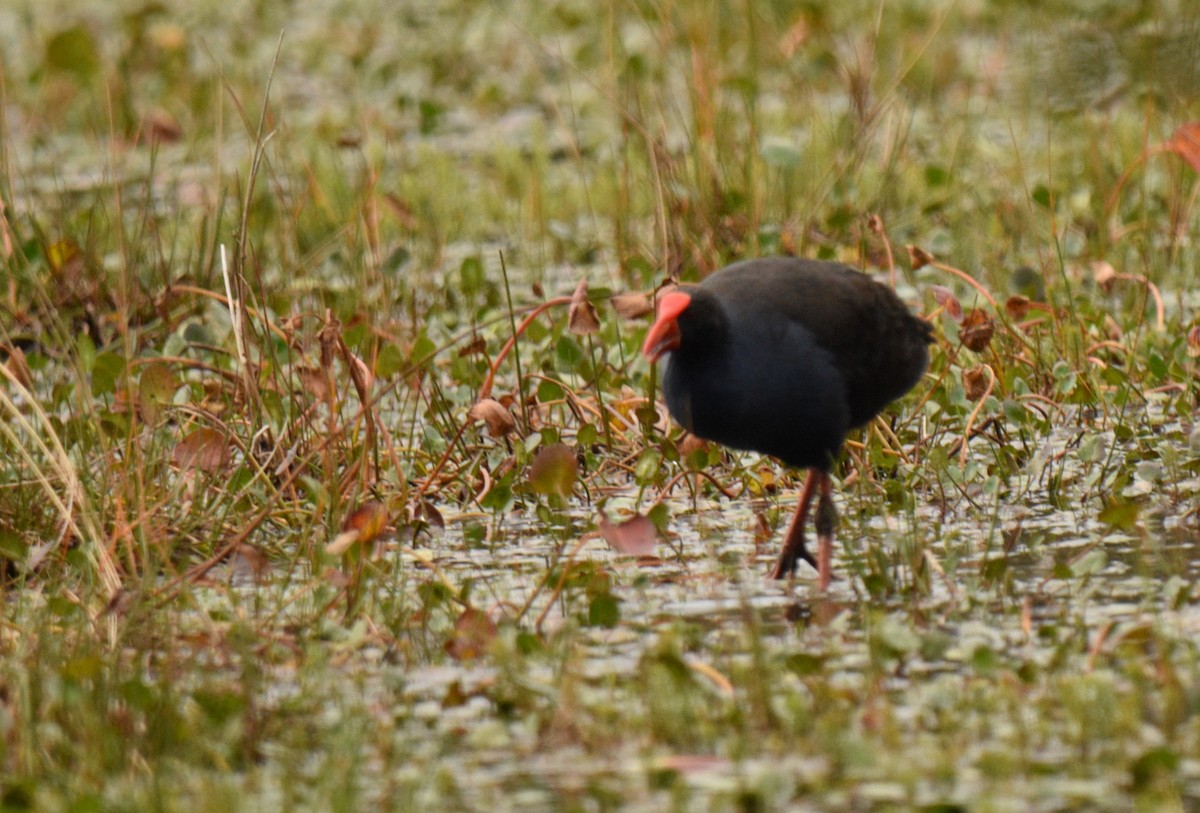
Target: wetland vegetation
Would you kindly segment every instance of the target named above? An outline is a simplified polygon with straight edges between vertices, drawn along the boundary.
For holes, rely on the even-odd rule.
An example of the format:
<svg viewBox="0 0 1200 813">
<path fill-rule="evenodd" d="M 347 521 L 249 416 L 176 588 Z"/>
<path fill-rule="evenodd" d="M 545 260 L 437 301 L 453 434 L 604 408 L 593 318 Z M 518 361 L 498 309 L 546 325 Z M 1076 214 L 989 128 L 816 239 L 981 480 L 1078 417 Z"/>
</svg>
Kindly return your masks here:
<svg viewBox="0 0 1200 813">
<path fill-rule="evenodd" d="M 1200 12 L 1181 0 L 878 0 L 874 2 L 341 0 L 7 2 L 0 10 L 0 721 L 0 810 L 856 810 L 1193 810 L 1200 802 L 1200 432 L 1196 427 L 1199 366 Z M 823 597 L 807 572 L 790 585 L 765 579 L 801 482 L 770 459 L 685 440 L 658 403 L 656 374 L 639 355 L 651 294 L 667 278 L 693 279 L 734 260 L 778 252 L 840 260 L 875 274 L 936 326 L 931 368 L 916 389 L 852 439 L 838 468 L 837 580 Z"/>
</svg>

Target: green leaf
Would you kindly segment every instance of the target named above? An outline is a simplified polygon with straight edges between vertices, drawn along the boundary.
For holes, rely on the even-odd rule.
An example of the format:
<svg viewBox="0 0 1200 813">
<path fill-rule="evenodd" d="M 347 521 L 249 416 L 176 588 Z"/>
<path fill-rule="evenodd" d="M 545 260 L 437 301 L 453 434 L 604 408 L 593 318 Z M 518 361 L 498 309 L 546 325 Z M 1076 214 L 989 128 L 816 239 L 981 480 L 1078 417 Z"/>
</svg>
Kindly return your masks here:
<svg viewBox="0 0 1200 813">
<path fill-rule="evenodd" d="M 156 421 L 162 407 L 170 404 L 179 386 L 179 382 L 170 366 L 161 362 L 154 362 L 144 367 L 139 378 L 138 387 L 138 394 L 140 405 L 147 420 L 152 423 Z"/>
<path fill-rule="evenodd" d="M 1130 769 L 1132 784 L 1135 791 L 1147 789 L 1158 780 L 1170 780 L 1178 770 L 1180 762 L 1180 756 L 1176 751 L 1166 746 L 1157 746 L 1148 750 L 1133 762 Z"/>
<path fill-rule="evenodd" d="M 601 593 L 593 598 L 589 604 L 588 611 L 588 625 L 609 628 L 615 627 L 620 620 L 619 600 L 610 593 Z"/>
<path fill-rule="evenodd" d="M 930 187 L 937 187 L 944 186 L 947 182 L 949 178 L 949 174 L 944 167 L 934 164 L 930 164 L 925 166 L 924 175 L 926 184 Z"/>
<path fill-rule="evenodd" d="M 634 472 L 636 480 L 642 484 L 653 482 L 658 476 L 662 462 L 662 455 L 657 449 L 647 449 L 642 454 L 635 465 Z"/>
<path fill-rule="evenodd" d="M 118 381 L 126 369 L 126 362 L 124 357 L 111 352 L 104 352 L 96 355 L 92 369 L 92 394 L 97 397 L 114 392 Z"/>
<path fill-rule="evenodd" d="M 482 260 L 477 256 L 471 256 L 464 259 L 459 270 L 461 282 L 461 289 L 464 293 L 473 294 L 481 292 L 485 285 L 486 280 Z"/>
<path fill-rule="evenodd" d="M 82 25 L 75 25 L 59 32 L 52 37 L 46 45 L 45 64 L 48 69 L 73 74 L 82 80 L 89 80 L 97 76 L 100 70 L 100 54 L 95 40 L 90 31 Z"/>
<path fill-rule="evenodd" d="M 0 528 L 0 558 L 16 561 L 24 561 L 28 551 L 28 545 L 17 531 L 6 528 Z"/>
<path fill-rule="evenodd" d="M 822 672 L 825 659 L 821 656 L 803 652 L 795 652 L 787 656 L 785 663 L 788 670 L 800 677 L 816 675 Z"/>
<path fill-rule="evenodd" d="M 564 444 L 551 444 L 539 450 L 530 468 L 529 485 L 536 492 L 549 495 L 569 496 L 573 489 L 578 473 L 578 463 L 574 452 Z"/>
<path fill-rule="evenodd" d="M 1120 500 L 1113 500 L 1101 511 L 1098 517 L 1101 522 L 1130 534 L 1136 527 L 1140 512 L 1140 506 L 1137 502 Z"/>
<path fill-rule="evenodd" d="M 555 381 L 548 379 L 542 379 L 537 388 L 537 399 L 540 403 L 544 403 L 561 400 L 564 394 L 562 387 Z"/>
<path fill-rule="evenodd" d="M 404 369 L 406 362 L 403 354 L 395 344 L 387 343 L 381 347 L 377 357 L 375 370 L 377 377 L 385 379 L 390 378 Z"/>
<path fill-rule="evenodd" d="M 226 690 L 218 690 L 200 689 L 193 693 L 192 698 L 200 709 L 207 715 L 210 720 L 218 724 L 223 723 L 242 713 L 246 706 L 245 697 L 238 693 Z"/>
</svg>

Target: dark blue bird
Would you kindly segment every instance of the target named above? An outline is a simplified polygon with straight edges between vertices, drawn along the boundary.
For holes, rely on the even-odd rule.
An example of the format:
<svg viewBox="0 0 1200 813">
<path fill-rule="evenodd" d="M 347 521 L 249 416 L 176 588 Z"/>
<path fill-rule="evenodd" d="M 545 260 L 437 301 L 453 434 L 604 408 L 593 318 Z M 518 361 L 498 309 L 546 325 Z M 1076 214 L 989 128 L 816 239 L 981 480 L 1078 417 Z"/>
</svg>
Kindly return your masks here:
<svg viewBox="0 0 1200 813">
<path fill-rule="evenodd" d="M 697 286 L 682 286 L 660 296 L 656 319 L 641 350 L 651 362 L 669 356 L 662 387 L 671 415 L 694 435 L 732 447 L 772 455 L 791 466 L 810 471 L 772 576 L 784 579 L 802 559 L 818 569 L 820 589 L 826 589 L 831 577 L 832 539 L 837 516 L 832 500 L 829 474 L 849 430 L 863 425 L 916 384 L 928 365 L 931 325 L 913 315 L 893 291 L 850 267 L 836 263 L 784 257 L 743 261 L 718 270 Z M 820 493 L 815 522 L 819 555 L 815 560 L 805 545 L 804 528 L 813 496 Z"/>
</svg>

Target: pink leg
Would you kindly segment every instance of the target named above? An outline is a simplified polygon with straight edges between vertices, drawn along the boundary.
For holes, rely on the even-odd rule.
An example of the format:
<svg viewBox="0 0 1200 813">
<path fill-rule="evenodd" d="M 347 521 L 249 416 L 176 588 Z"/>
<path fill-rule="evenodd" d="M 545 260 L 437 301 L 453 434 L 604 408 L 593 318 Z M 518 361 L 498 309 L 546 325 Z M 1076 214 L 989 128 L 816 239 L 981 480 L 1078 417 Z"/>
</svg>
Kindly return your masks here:
<svg viewBox="0 0 1200 813">
<path fill-rule="evenodd" d="M 828 477 L 815 469 L 810 469 L 802 490 L 797 507 L 789 526 L 780 555 L 772 571 L 771 578 L 782 579 L 794 573 L 799 561 L 803 560 L 819 569 L 818 564 L 808 551 L 804 539 L 804 528 L 811 503 L 816 491 L 817 479 L 823 477 L 828 484 Z"/>
<path fill-rule="evenodd" d="M 831 495 L 832 487 L 831 479 L 827 473 L 820 472 L 820 494 L 815 523 L 818 536 L 818 560 L 819 588 L 822 592 L 826 591 L 832 578 L 832 547 L 834 532 L 838 517 Z"/>
</svg>

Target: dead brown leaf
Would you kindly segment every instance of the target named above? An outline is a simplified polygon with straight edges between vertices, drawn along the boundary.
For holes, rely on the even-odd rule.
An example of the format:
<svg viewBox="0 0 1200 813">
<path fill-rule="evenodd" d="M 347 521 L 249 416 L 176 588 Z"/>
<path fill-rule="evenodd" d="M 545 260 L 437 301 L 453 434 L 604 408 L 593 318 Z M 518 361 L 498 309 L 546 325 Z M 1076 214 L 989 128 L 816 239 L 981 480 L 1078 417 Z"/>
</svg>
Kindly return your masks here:
<svg viewBox="0 0 1200 813">
<path fill-rule="evenodd" d="M 994 334 L 994 320 L 985 312 L 978 308 L 973 308 L 965 314 L 959 333 L 960 339 L 966 347 L 974 352 L 980 352 L 988 346 Z"/>
<path fill-rule="evenodd" d="M 951 290 L 945 286 L 937 285 L 932 285 L 930 288 L 938 305 L 943 308 L 947 315 L 956 322 L 961 323 L 963 319 L 963 311 L 961 303 Z"/>
<path fill-rule="evenodd" d="M 167 111 L 159 109 L 150 112 L 143 118 L 142 127 L 143 136 L 149 144 L 174 143 L 182 139 L 184 133 L 182 127 L 176 118 Z"/>
<path fill-rule="evenodd" d="M 1030 310 L 1030 301 L 1028 297 L 1021 295 L 1013 295 L 1008 298 L 1005 303 L 1005 310 L 1010 319 L 1017 321 L 1024 319 L 1028 314 Z"/>
<path fill-rule="evenodd" d="M 643 292 L 628 292 L 614 295 L 609 300 L 619 316 L 626 320 L 638 319 L 652 313 L 654 309 L 651 298 Z"/>
<path fill-rule="evenodd" d="M 234 570 L 250 577 L 255 581 L 259 581 L 266 575 L 270 562 L 269 558 L 265 552 L 257 546 L 247 543 L 243 543 L 238 545 L 233 554 L 232 563 Z"/>
<path fill-rule="evenodd" d="M 478 354 L 482 354 L 486 351 L 487 344 L 486 340 L 482 336 L 478 336 L 458 350 L 458 356 L 461 357 Z"/>
<path fill-rule="evenodd" d="M 587 281 L 586 278 L 580 280 L 572 296 L 568 312 L 568 328 L 574 335 L 585 335 L 598 332 L 600 328 L 599 318 L 595 308 L 587 297 Z"/>
<path fill-rule="evenodd" d="M 417 507 L 416 515 L 431 526 L 443 531 L 446 525 L 445 520 L 442 514 L 430 500 L 421 500 Z"/>
<path fill-rule="evenodd" d="M 648 556 L 653 554 L 658 541 L 657 528 L 649 518 L 641 514 L 636 514 L 621 522 L 615 524 L 610 521 L 605 513 L 601 512 L 598 517 L 597 524 L 602 537 L 617 552 L 632 556 Z"/>
<path fill-rule="evenodd" d="M 1098 260 L 1091 263 L 1091 269 L 1094 281 L 1097 285 L 1107 293 L 1111 292 L 1113 284 L 1117 277 L 1117 273 L 1112 265 L 1106 261 Z"/>
<path fill-rule="evenodd" d="M 176 445 L 172 454 L 173 462 L 182 470 L 198 469 L 206 473 L 213 474 L 224 468 L 229 461 L 231 445 L 227 435 L 218 429 L 207 427 L 201 427 L 184 436 Z"/>
<path fill-rule="evenodd" d="M 909 254 L 912 268 L 915 271 L 924 266 L 935 262 L 935 257 L 925 250 L 917 246 L 909 244 L 906 248 Z"/>
<path fill-rule="evenodd" d="M 295 370 L 304 391 L 317 400 L 326 401 L 330 395 L 328 378 L 321 368 L 310 365 L 296 365 Z"/>
<path fill-rule="evenodd" d="M 486 613 L 468 606 L 455 622 L 454 628 L 445 646 L 445 651 L 452 657 L 459 661 L 474 660 L 484 654 L 497 635 L 497 626 Z"/>
<path fill-rule="evenodd" d="M 482 398 L 471 407 L 467 415 L 468 419 L 474 421 L 482 421 L 486 424 L 488 432 L 492 437 L 502 437 L 514 431 L 516 426 L 514 417 L 508 409 L 492 398 Z"/>
<path fill-rule="evenodd" d="M 333 556 L 343 553 L 356 543 L 365 545 L 374 542 L 387 528 L 389 521 L 389 513 L 385 504 L 376 500 L 369 500 L 349 514 L 343 524 L 341 532 L 325 546 L 325 552 Z"/>
<path fill-rule="evenodd" d="M 680 457 L 685 460 L 690 457 L 692 453 L 706 448 L 708 444 L 707 441 L 689 432 L 682 437 L 677 446 Z"/>
<path fill-rule="evenodd" d="M 14 380 L 26 389 L 30 389 L 33 385 L 32 372 L 23 350 L 19 346 L 11 345 L 0 349 L 7 352 L 8 357 L 4 364 Z"/>
<path fill-rule="evenodd" d="M 978 400 L 988 391 L 989 377 L 983 365 L 970 369 L 964 369 L 962 375 L 962 381 L 967 399 L 973 402 Z"/>
<path fill-rule="evenodd" d="M 1195 172 L 1200 173 L 1200 122 L 1188 122 L 1178 127 L 1167 141 L 1163 145 L 1164 149 L 1181 157 Z"/>
</svg>

